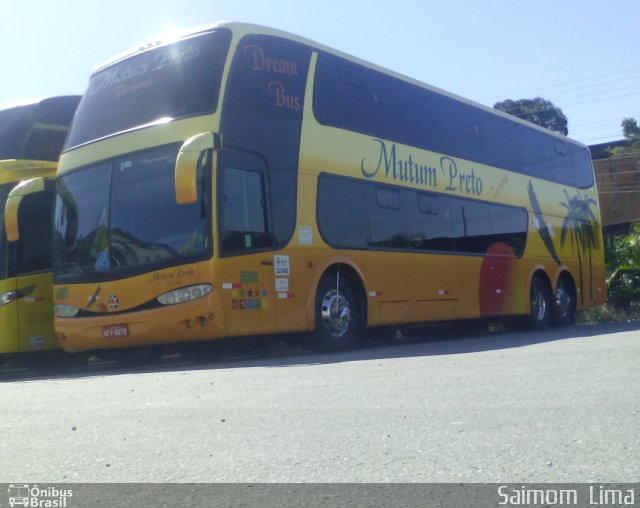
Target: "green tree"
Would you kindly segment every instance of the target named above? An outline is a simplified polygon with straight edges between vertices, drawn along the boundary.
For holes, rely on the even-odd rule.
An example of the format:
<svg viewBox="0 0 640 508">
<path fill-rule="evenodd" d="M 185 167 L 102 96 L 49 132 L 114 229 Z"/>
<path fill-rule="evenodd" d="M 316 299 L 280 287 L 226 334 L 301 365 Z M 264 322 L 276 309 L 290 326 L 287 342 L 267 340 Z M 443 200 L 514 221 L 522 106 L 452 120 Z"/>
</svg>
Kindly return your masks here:
<svg viewBox="0 0 640 508">
<path fill-rule="evenodd" d="M 628 307 L 631 303 L 640 301 L 640 220 L 632 224 L 629 234 L 615 237 L 607 246 L 606 259 L 610 274 L 607 280 L 609 302 L 618 307 Z"/>
<path fill-rule="evenodd" d="M 640 128 L 637 123 L 636 119 L 632 118 L 623 118 L 621 125 L 623 129 L 623 133 L 626 140 L 632 144 L 640 147 Z"/>
<path fill-rule="evenodd" d="M 496 109 L 556 132 L 566 135 L 568 134 L 568 120 L 560 108 L 555 105 L 551 101 L 539 97 L 532 99 L 522 99 L 515 101 L 510 99 L 494 104 L 494 109 Z"/>
<path fill-rule="evenodd" d="M 622 120 L 621 125 L 625 139 L 627 142 L 627 146 L 620 146 L 612 148 L 611 147 L 606 150 L 611 157 L 619 157 L 640 154 L 640 128 L 635 118 L 628 117 Z"/>
</svg>

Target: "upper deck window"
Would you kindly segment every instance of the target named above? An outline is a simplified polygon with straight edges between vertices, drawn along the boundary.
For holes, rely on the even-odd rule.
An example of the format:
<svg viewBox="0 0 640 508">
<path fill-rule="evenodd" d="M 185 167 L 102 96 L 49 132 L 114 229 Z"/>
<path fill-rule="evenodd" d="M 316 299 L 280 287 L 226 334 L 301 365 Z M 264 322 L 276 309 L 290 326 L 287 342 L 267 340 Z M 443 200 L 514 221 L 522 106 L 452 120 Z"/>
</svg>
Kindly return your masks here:
<svg viewBox="0 0 640 508">
<path fill-rule="evenodd" d="M 25 159 L 54 161 L 58 160 L 64 144 L 68 129 L 81 96 L 56 96 L 32 103 L 0 110 L 0 159 Z"/>
<path fill-rule="evenodd" d="M 94 74 L 80 104 L 65 147 L 69 148 L 148 124 L 166 118 L 172 119 L 213 113 L 217 108 L 222 74 L 231 36 L 228 30 L 220 29 L 147 50 L 120 61 Z"/>
<path fill-rule="evenodd" d="M 588 188 L 593 185 L 593 170 L 585 148 L 534 127 L 515 122 L 509 118 L 440 92 L 422 87 L 379 71 L 321 51 L 318 57 L 314 87 L 314 113 L 317 120 L 322 124 L 408 145 L 570 186 Z"/>
</svg>

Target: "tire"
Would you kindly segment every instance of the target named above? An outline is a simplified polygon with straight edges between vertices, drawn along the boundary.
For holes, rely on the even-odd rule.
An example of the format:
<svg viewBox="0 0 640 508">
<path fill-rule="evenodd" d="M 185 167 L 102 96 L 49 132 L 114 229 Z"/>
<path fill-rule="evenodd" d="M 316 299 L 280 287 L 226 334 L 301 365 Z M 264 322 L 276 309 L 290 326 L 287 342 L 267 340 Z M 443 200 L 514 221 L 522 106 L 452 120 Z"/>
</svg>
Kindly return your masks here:
<svg viewBox="0 0 640 508">
<path fill-rule="evenodd" d="M 531 283 L 530 294 L 530 312 L 528 318 L 529 328 L 533 330 L 541 330 L 547 328 L 550 322 L 552 305 L 549 285 L 541 276 L 534 276 Z"/>
<path fill-rule="evenodd" d="M 312 345 L 313 349 L 326 352 L 342 351 L 354 347 L 357 342 L 358 336 L 361 330 L 362 316 L 355 293 L 346 280 L 337 276 L 336 272 L 323 276 L 319 283 L 316 294 L 315 311 L 315 327 Z"/>
<path fill-rule="evenodd" d="M 551 313 L 551 325 L 558 327 L 571 325 L 575 322 L 576 312 L 576 294 L 575 287 L 568 277 L 561 277 L 558 282 L 555 294 L 553 299 Z"/>
</svg>

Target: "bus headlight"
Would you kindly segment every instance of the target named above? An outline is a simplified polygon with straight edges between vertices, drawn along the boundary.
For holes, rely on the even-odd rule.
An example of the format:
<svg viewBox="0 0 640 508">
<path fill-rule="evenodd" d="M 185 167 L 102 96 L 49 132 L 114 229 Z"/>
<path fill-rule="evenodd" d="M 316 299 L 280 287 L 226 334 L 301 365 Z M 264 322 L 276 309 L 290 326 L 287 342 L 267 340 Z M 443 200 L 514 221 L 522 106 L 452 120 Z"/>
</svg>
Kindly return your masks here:
<svg viewBox="0 0 640 508">
<path fill-rule="evenodd" d="M 164 305 L 173 305 L 190 301 L 200 298 L 207 295 L 212 291 L 213 287 L 207 284 L 201 284 L 173 290 L 157 297 L 158 302 Z"/>
<path fill-rule="evenodd" d="M 75 317 L 79 312 L 81 308 L 73 306 L 62 304 L 55 304 L 55 316 L 65 318 Z"/>
</svg>

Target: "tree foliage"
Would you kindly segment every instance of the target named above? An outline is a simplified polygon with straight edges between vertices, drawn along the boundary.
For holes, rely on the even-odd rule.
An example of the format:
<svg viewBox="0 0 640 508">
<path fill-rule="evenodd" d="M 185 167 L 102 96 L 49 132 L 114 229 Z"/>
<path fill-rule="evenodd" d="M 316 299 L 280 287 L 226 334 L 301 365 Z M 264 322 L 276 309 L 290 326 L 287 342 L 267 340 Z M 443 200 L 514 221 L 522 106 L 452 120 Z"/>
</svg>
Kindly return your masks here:
<svg viewBox="0 0 640 508">
<path fill-rule="evenodd" d="M 514 101 L 510 99 L 494 104 L 494 109 L 496 109 L 556 132 L 568 135 L 568 120 L 560 108 L 555 105 L 551 101 L 538 97 L 533 99 L 522 99 Z"/>
<path fill-rule="evenodd" d="M 609 302 L 615 306 L 622 307 L 627 307 L 633 303 L 640 301 L 640 221 L 635 221 L 628 235 L 615 237 L 606 250 L 606 258 L 608 269 L 611 273 L 607 280 Z"/>
<path fill-rule="evenodd" d="M 611 147 L 606 150 L 611 157 L 619 157 L 640 154 L 640 128 L 635 118 L 624 118 L 621 123 L 624 137 L 627 142 L 627 146 L 619 146 L 612 148 Z"/>
<path fill-rule="evenodd" d="M 640 146 L 640 128 L 635 118 L 623 118 L 621 125 L 623 129 L 623 133 L 626 140 L 633 144 Z"/>
</svg>

